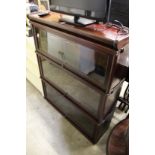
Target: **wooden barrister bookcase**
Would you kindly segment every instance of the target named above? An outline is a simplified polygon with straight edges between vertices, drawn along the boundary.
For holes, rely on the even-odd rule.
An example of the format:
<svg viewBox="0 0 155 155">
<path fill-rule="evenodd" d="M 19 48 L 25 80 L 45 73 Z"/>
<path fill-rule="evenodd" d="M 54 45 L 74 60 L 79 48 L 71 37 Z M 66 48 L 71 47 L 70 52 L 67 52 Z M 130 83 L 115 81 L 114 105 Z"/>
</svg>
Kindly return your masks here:
<svg viewBox="0 0 155 155">
<path fill-rule="evenodd" d="M 29 18 L 33 28 L 34 37 L 37 57 L 39 62 L 40 74 L 42 81 L 44 93 L 44 97 L 59 111 L 92 142 L 96 143 L 108 128 L 113 115 L 117 99 L 119 95 L 122 84 L 125 78 L 126 72 L 125 68 L 127 67 L 128 53 L 122 50 L 127 43 L 128 45 L 128 35 L 123 35 L 118 33 L 118 28 L 112 27 L 108 27 L 104 24 L 97 24 L 84 27 L 79 27 L 62 23 L 59 20 L 61 15 L 57 13 L 51 12 L 48 16 L 40 17 L 34 14 L 30 15 Z"/>
</svg>

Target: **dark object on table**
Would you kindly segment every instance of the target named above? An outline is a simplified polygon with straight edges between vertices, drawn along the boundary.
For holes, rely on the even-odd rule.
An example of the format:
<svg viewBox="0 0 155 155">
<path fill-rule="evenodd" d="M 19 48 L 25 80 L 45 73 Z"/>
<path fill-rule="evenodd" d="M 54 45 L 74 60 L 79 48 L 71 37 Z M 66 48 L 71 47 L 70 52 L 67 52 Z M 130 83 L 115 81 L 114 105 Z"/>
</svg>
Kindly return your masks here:
<svg viewBox="0 0 155 155">
<path fill-rule="evenodd" d="M 112 130 L 109 136 L 107 144 L 107 155 L 129 155 L 129 118 L 127 118 L 123 120 L 116 125 Z"/>
<path fill-rule="evenodd" d="M 39 15 L 37 16 L 43 17 L 47 15 L 49 15 L 49 11 L 41 11 L 37 13 Z"/>
</svg>

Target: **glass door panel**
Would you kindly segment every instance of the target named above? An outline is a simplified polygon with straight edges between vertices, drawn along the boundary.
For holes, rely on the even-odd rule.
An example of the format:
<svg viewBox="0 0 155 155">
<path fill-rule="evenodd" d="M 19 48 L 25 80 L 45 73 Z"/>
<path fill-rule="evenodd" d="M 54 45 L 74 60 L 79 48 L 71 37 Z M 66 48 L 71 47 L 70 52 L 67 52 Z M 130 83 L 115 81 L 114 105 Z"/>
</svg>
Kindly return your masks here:
<svg viewBox="0 0 155 155">
<path fill-rule="evenodd" d="M 80 75 L 84 77 L 92 82 L 98 86 L 104 89 L 104 85 L 107 72 L 108 65 L 109 59 L 109 55 L 100 52 L 95 49 L 83 45 L 77 42 L 71 41 L 67 39 L 51 33 L 44 31 L 40 29 L 37 29 L 38 35 L 38 39 L 39 47 L 40 51 L 47 54 L 57 60 L 61 61 L 61 63 L 67 67 L 68 67 Z"/>
<path fill-rule="evenodd" d="M 60 88 L 64 92 L 70 96 L 76 101 L 85 109 L 91 114 L 97 118 L 98 109 L 100 102 L 101 94 L 99 93 L 95 90 L 91 88 L 82 82 L 74 76 L 73 76 L 67 72 L 60 66 L 57 65 L 53 62 L 47 60 L 43 58 L 41 58 L 41 62 L 43 70 L 43 77 Z"/>
<path fill-rule="evenodd" d="M 94 123 L 78 108 L 66 98 L 59 92 L 48 84 L 45 83 L 45 87 L 47 94 L 46 98 L 52 102 L 52 104 L 53 104 L 66 116 L 70 119 L 76 124 L 83 130 L 91 137 L 93 136 L 94 127 L 95 127 Z"/>
</svg>

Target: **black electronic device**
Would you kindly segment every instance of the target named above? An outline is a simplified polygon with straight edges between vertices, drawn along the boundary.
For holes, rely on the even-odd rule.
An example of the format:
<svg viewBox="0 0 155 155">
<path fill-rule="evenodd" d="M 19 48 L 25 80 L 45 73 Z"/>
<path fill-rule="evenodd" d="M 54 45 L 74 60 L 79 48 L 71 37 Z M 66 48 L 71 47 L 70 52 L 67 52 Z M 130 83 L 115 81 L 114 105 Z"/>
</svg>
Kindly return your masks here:
<svg viewBox="0 0 155 155">
<path fill-rule="evenodd" d="M 49 13 L 49 11 L 40 11 L 36 13 L 38 14 L 38 16 L 42 17 L 48 15 Z"/>
<path fill-rule="evenodd" d="M 115 22 L 116 20 L 123 24 L 123 26 L 129 27 L 129 0 L 109 0 L 109 13 L 107 19 L 108 22 L 117 23 Z M 120 25 L 119 23 L 116 24 Z"/>
<path fill-rule="evenodd" d="M 57 12 L 67 15 L 64 17 L 63 15 L 61 21 L 63 21 L 72 24 L 82 26 L 86 26 L 95 23 L 100 22 L 100 21 L 104 23 L 110 22 L 115 23 L 116 20 L 123 24 L 124 26 L 129 27 L 129 0 L 49 0 L 49 4 L 51 12 L 52 11 Z"/>
<path fill-rule="evenodd" d="M 50 8 L 51 11 L 58 12 L 69 15 L 73 16 L 73 18 L 72 20 L 70 16 L 66 17 L 69 19 L 62 19 L 64 21 L 72 23 L 84 25 L 88 25 L 92 23 L 95 23 L 101 21 L 106 22 L 107 15 L 108 11 L 108 1 L 110 0 L 49 0 Z"/>
</svg>

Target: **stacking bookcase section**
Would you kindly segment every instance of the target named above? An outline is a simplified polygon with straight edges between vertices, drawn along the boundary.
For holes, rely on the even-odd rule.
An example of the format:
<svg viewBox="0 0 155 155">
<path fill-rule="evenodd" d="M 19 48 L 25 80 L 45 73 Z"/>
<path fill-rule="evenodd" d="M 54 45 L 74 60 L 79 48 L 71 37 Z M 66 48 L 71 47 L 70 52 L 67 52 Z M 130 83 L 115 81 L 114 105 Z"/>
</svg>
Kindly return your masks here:
<svg viewBox="0 0 155 155">
<path fill-rule="evenodd" d="M 127 54 L 123 54 L 123 48 L 128 42 L 128 35 L 124 36 L 125 35 L 117 36 L 118 28 L 108 28 L 103 24 L 98 24 L 82 28 L 66 24 L 59 23 L 60 14 L 52 13 L 45 17 L 39 17 L 35 15 L 31 15 L 29 16 L 33 29 L 36 51 L 44 93 L 45 98 L 59 111 L 92 142 L 96 143 L 109 127 L 115 108 L 116 103 L 126 74 L 126 68 L 125 64 L 128 64 L 123 60 L 128 60 Z"/>
<path fill-rule="evenodd" d="M 67 117 L 78 126 L 82 128 L 83 132 L 85 132 L 88 136 L 92 138 L 95 125 L 94 121 L 93 121 L 84 113 L 79 109 L 69 100 L 62 94 L 53 87 L 47 83 L 45 83 L 46 87 L 46 98 L 58 109 Z"/>
<path fill-rule="evenodd" d="M 38 46 L 38 50 L 37 51 L 48 57 L 52 59 L 74 73 L 88 81 L 93 85 L 100 88 L 101 90 L 106 91 L 108 84 L 107 82 L 109 78 L 110 74 L 110 68 L 112 68 L 112 62 L 114 58 L 114 56 L 113 58 L 114 53 L 108 53 L 108 51 L 104 51 L 103 48 L 96 47 L 94 43 L 92 43 L 85 41 L 87 43 L 82 43 L 82 39 L 78 38 L 77 41 L 74 36 L 70 36 L 68 39 L 67 36 L 63 36 L 59 34 L 58 35 L 56 30 L 52 33 L 53 32 L 48 32 L 40 28 L 36 28 Z M 71 39 L 70 37 L 72 37 L 72 41 Z"/>
<path fill-rule="evenodd" d="M 94 143 L 96 143 L 105 130 L 108 128 L 112 117 L 113 111 L 110 114 L 102 123 L 99 123 L 95 121 L 86 114 L 74 104 L 74 103 L 58 90 L 51 85 L 45 80 L 43 80 L 43 85 L 44 83 L 46 93 L 45 94 L 45 98 L 59 111 L 72 123 L 73 123 L 75 127 L 76 127 L 89 139 Z"/>
<path fill-rule="evenodd" d="M 90 113 L 93 117 L 97 118 L 98 110 L 99 105 L 101 100 L 101 92 L 99 92 L 92 88 L 84 82 L 85 81 L 81 79 L 72 73 L 71 73 L 65 69 L 61 66 L 55 63 L 48 59 L 41 57 L 39 57 L 40 59 L 42 69 L 43 73 L 42 78 L 48 81 L 67 96 L 81 107 Z"/>
<path fill-rule="evenodd" d="M 102 121 L 108 113 L 116 101 L 116 97 L 119 93 L 120 90 L 116 88 L 112 94 L 107 94 L 95 87 L 94 87 L 90 84 L 76 75 L 71 72 L 70 72 L 62 66 L 45 57 L 38 54 L 38 59 L 41 69 L 42 73 L 41 75 L 42 79 L 46 80 L 47 81 L 63 94 L 66 96 L 73 102 L 81 109 L 85 112 L 91 117 L 98 122 Z M 121 86 L 117 87 L 120 88 L 120 87 Z"/>
</svg>

